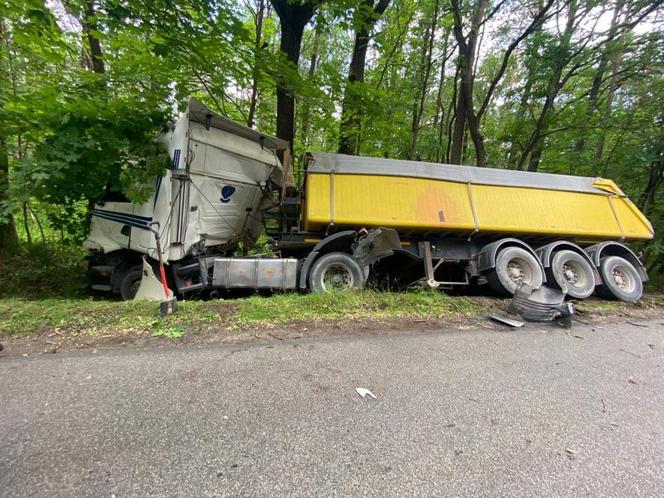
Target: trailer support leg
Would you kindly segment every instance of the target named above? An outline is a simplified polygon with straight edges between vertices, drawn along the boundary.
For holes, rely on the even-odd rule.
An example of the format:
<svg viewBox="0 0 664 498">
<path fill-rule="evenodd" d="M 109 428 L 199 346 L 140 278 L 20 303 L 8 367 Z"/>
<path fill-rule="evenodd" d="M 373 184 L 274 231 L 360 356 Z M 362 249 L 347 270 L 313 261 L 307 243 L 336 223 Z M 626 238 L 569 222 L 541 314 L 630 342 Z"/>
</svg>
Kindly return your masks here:
<svg viewBox="0 0 664 498">
<path fill-rule="evenodd" d="M 426 241 L 424 242 L 419 242 L 419 251 L 424 261 L 425 277 L 423 281 L 423 286 L 429 288 L 433 289 L 438 288 L 439 284 L 435 279 L 434 274 L 434 269 L 432 257 L 431 248 L 430 242 Z"/>
</svg>

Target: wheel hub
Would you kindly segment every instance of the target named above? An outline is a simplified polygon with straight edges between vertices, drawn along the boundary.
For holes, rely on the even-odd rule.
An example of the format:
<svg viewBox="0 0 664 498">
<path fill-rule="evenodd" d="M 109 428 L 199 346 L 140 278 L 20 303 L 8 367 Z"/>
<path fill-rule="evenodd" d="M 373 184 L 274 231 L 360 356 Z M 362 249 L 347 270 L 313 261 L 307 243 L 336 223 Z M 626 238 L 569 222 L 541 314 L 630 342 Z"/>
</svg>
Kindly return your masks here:
<svg viewBox="0 0 664 498">
<path fill-rule="evenodd" d="M 624 289 L 627 285 L 626 279 L 624 274 L 619 270 L 615 269 L 613 272 L 613 277 L 616 284 L 617 285 L 622 289 Z"/>
<path fill-rule="evenodd" d="M 511 280 L 519 284 L 523 282 L 523 270 L 520 264 L 516 262 L 510 262 L 508 265 L 508 274 Z"/>
<path fill-rule="evenodd" d="M 568 265 L 564 265 L 563 268 L 563 273 L 565 278 L 567 282 L 573 285 L 577 283 L 579 278 L 577 272 L 572 268 Z"/>
<path fill-rule="evenodd" d="M 342 266 L 335 265 L 328 268 L 325 272 L 323 279 L 326 287 L 335 290 L 347 290 L 353 287 L 353 277 L 349 270 Z"/>
</svg>

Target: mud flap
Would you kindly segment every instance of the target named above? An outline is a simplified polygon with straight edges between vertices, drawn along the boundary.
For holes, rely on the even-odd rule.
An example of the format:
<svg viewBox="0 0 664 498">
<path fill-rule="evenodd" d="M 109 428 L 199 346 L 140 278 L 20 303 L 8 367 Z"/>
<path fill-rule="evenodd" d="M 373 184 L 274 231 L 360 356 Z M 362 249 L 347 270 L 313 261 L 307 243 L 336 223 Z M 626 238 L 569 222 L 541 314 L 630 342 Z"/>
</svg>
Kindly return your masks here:
<svg viewBox="0 0 664 498">
<path fill-rule="evenodd" d="M 137 300 L 162 301 L 165 297 L 164 293 L 164 289 L 159 279 L 155 275 L 152 267 L 143 256 L 143 266 L 141 283 L 134 299 Z"/>
<path fill-rule="evenodd" d="M 385 257 L 393 255 L 395 250 L 401 249 L 401 243 L 398 235 L 395 230 L 387 228 L 378 228 L 380 229 L 370 230 L 365 236 L 360 238 L 353 249 L 353 257 L 363 268 L 372 264 Z"/>
</svg>

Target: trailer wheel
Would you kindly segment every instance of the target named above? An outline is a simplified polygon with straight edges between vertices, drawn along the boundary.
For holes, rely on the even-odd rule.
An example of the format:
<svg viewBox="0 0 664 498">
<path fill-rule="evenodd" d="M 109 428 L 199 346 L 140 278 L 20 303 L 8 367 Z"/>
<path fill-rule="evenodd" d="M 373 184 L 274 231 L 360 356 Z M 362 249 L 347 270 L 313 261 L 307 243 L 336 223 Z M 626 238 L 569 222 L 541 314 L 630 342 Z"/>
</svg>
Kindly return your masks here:
<svg viewBox="0 0 664 498">
<path fill-rule="evenodd" d="M 365 280 L 363 271 L 359 264 L 348 254 L 339 252 L 334 252 L 323 255 L 315 261 L 309 275 L 309 287 L 314 292 L 346 291 L 351 290 L 361 289 L 364 285 Z"/>
<path fill-rule="evenodd" d="M 551 265 L 547 270 L 547 281 L 560 289 L 566 290 L 568 295 L 577 299 L 584 299 L 590 296 L 593 292 L 595 288 L 595 281 L 593 269 L 583 256 L 574 251 L 568 250 L 559 250 L 552 258 Z"/>
<path fill-rule="evenodd" d="M 636 302 L 641 298 L 643 291 L 643 283 L 636 269 L 630 262 L 623 258 L 618 256 L 610 256 L 600 259 L 600 273 L 603 284 L 597 287 L 597 294 L 601 297 L 608 299 L 616 299 L 628 302 Z"/>
<path fill-rule="evenodd" d="M 513 295 L 521 284 L 526 284 L 536 288 L 542 285 L 544 277 L 541 267 L 537 259 L 530 253 L 521 247 L 509 246 L 501 250 L 498 254 L 496 261 L 495 268 L 487 274 L 487 279 L 490 286 L 498 295 L 509 296 Z"/>
<path fill-rule="evenodd" d="M 129 270 L 122 278 L 120 282 L 120 294 L 123 300 L 127 301 L 134 299 L 140 285 L 142 277 L 142 265 L 138 265 L 129 269 Z"/>
</svg>

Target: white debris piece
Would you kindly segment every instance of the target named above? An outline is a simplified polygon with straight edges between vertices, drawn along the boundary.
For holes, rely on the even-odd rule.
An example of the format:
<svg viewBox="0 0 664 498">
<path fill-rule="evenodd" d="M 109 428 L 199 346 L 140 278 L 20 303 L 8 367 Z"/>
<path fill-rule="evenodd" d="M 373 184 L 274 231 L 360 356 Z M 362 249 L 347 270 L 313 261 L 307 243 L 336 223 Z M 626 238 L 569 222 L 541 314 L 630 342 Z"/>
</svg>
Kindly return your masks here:
<svg viewBox="0 0 664 498">
<path fill-rule="evenodd" d="M 369 396 L 374 399 L 377 399 L 375 395 L 370 391 L 366 388 L 358 387 L 357 389 L 356 387 L 356 391 L 363 399 L 367 396 Z"/>
</svg>

